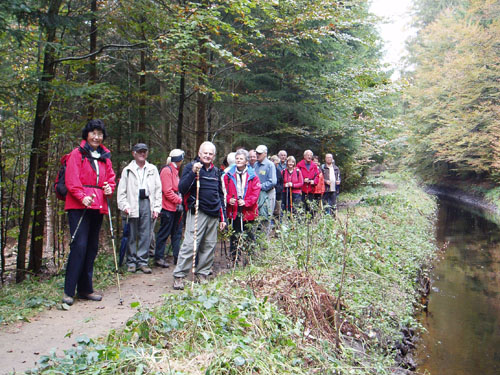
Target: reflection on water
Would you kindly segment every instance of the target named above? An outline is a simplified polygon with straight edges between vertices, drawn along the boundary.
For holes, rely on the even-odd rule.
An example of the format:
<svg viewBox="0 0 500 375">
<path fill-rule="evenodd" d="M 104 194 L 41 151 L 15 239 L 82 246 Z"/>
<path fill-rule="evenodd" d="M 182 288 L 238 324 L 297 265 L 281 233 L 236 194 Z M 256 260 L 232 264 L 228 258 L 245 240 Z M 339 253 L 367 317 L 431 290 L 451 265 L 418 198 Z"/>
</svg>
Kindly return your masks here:
<svg viewBox="0 0 500 375">
<path fill-rule="evenodd" d="M 477 213 L 474 213 L 445 200 L 440 200 L 437 227 L 437 239 L 440 246 L 449 241 L 448 247 L 433 271 L 433 290 L 429 297 L 428 313 L 421 316 L 421 322 L 429 332 L 423 334 L 418 355 L 419 364 L 418 373 L 436 375 L 500 375 L 500 231 L 498 226 Z"/>
</svg>

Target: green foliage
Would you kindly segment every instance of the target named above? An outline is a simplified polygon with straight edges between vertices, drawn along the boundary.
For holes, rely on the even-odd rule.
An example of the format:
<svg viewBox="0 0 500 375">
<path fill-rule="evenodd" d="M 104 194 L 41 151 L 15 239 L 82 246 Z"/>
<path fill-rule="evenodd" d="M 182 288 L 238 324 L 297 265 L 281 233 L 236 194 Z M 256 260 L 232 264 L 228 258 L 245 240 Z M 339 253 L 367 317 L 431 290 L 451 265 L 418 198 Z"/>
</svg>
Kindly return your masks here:
<svg viewBox="0 0 500 375">
<path fill-rule="evenodd" d="M 450 176 L 487 178 L 496 182 L 500 181 L 498 170 L 500 155 L 500 147 L 497 136 L 499 132 L 498 101 L 498 80 L 500 73 L 497 41 L 500 35 L 500 7 L 496 1 L 473 1 L 466 2 L 468 6 L 457 6 L 441 12 L 434 21 L 422 29 L 411 48 L 411 58 L 415 65 L 415 72 L 411 74 L 412 84 L 406 92 L 409 105 L 407 120 L 411 130 L 410 144 L 413 155 L 412 163 L 420 173 L 430 179 Z"/>
<path fill-rule="evenodd" d="M 345 198 L 360 201 L 358 206 L 339 213 L 339 219 L 321 215 L 312 223 L 304 221 L 285 222 L 276 237 L 265 241 L 259 261 L 231 274 L 219 276 L 214 282 L 177 295 L 166 295 L 164 303 L 156 309 L 140 309 L 121 332 L 112 331 L 106 338 L 96 341 L 84 337 L 78 338 L 78 346 L 67 351 L 63 359 L 53 354 L 43 357 L 33 374 L 79 373 L 98 374 L 199 374 L 273 374 L 280 373 L 307 374 L 312 373 L 391 374 L 395 365 L 390 346 L 398 337 L 402 326 L 417 326 L 412 314 L 416 303 L 416 280 L 422 265 L 427 263 L 436 250 L 430 236 L 434 219 L 435 202 L 406 177 L 384 175 Z M 274 269 L 281 275 L 292 269 L 305 269 L 334 296 L 340 289 L 342 263 L 344 251 L 346 256 L 346 277 L 344 281 L 342 299 L 348 319 L 370 338 L 362 340 L 363 349 L 344 336 L 339 350 L 331 342 L 315 337 L 304 331 L 304 321 L 298 316 L 287 316 L 267 297 L 259 297 L 259 279 Z M 293 304 L 303 304 L 300 299 Z"/>
<path fill-rule="evenodd" d="M 417 289 L 416 280 L 422 266 L 428 263 L 433 256 L 435 245 L 429 237 L 435 217 L 435 201 L 419 189 L 411 179 L 394 175 L 385 176 L 371 180 L 369 185 L 359 189 L 355 193 L 341 195 L 342 200 L 360 200 L 359 205 L 345 212 L 340 211 L 338 221 L 324 215 L 313 225 L 309 223 L 292 223 L 290 228 L 281 232 L 279 241 L 273 242 L 267 254 L 271 257 L 267 260 L 269 265 L 278 263 L 277 267 L 283 269 L 290 267 L 309 267 L 335 295 L 338 291 L 342 266 L 342 252 L 344 248 L 344 239 L 347 239 L 347 276 L 344 288 L 344 298 L 349 307 L 348 311 L 363 321 L 363 328 L 376 330 L 391 338 L 397 336 L 402 324 L 417 325 L 413 318 L 414 305 L 417 297 Z M 394 182 L 386 186 L 386 180 Z"/>
</svg>

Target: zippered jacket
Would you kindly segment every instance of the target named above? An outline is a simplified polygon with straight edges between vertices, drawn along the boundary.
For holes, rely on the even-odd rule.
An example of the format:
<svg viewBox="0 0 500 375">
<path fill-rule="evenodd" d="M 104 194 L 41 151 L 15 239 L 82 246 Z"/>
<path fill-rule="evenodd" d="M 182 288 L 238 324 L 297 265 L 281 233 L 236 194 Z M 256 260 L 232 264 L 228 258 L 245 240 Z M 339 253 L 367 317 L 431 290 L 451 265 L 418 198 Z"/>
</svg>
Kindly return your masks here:
<svg viewBox="0 0 500 375">
<path fill-rule="evenodd" d="M 243 221 L 254 221 L 258 215 L 258 200 L 261 189 L 261 185 L 260 181 L 252 167 L 247 167 L 246 180 L 244 183 L 244 188 L 243 199 L 245 203 L 241 208 L 237 204 L 231 205 L 229 202 L 231 198 L 238 199 L 237 188 L 237 179 L 236 165 L 232 165 L 224 177 L 224 182 L 227 193 L 226 199 L 227 205 L 227 216 L 232 219 L 236 219 L 237 217 L 239 207 L 243 215 Z"/>
<path fill-rule="evenodd" d="M 171 165 L 167 165 L 160 171 L 160 176 L 162 188 L 162 208 L 166 210 L 171 212 L 175 212 L 177 208 L 177 205 L 182 203 L 182 198 L 178 195 L 179 191 L 179 171 L 175 166 Z"/>
<path fill-rule="evenodd" d="M 302 174 L 304 180 L 307 178 L 313 181 L 312 183 L 306 183 L 305 181 L 302 187 L 302 192 L 308 194 L 314 192 L 314 187 L 318 184 L 319 176 L 319 170 L 316 164 L 312 160 L 309 165 L 309 169 L 307 169 L 305 160 L 303 158 L 297 165 Z"/>
<path fill-rule="evenodd" d="M 325 181 L 324 176 L 321 170 L 319 169 L 318 183 L 315 185 L 313 193 L 316 194 L 320 194 L 322 195 L 325 191 Z"/>
<path fill-rule="evenodd" d="M 254 167 L 255 173 L 258 177 L 261 183 L 261 190 L 267 192 L 271 191 L 275 186 L 277 182 L 276 173 L 276 168 L 273 162 L 266 158 L 262 163 L 258 161 L 256 162 Z"/>
<path fill-rule="evenodd" d="M 290 173 L 287 168 L 282 171 L 283 183 L 283 194 L 289 194 L 289 188 L 284 186 L 289 182 L 292 182 L 292 193 L 295 194 L 301 194 L 301 189 L 303 185 L 303 179 L 301 171 L 297 168 L 295 167 L 291 173 Z"/>
<path fill-rule="evenodd" d="M 209 216 L 218 217 L 220 221 L 225 221 L 224 198 L 222 187 L 222 181 L 220 177 L 220 172 L 212 163 L 208 169 L 204 166 L 200 169 L 199 176 L 200 181 L 199 198 L 199 209 Z M 184 205 L 186 209 L 194 209 L 196 200 L 196 175 L 192 170 L 193 164 L 200 161 L 199 156 L 196 159 L 185 166 L 179 184 L 179 190 L 184 198 Z"/>
<path fill-rule="evenodd" d="M 140 178 L 137 173 L 137 165 L 134 159 L 122 170 L 121 178 L 118 185 L 117 194 L 118 208 L 122 211 L 129 209 L 129 218 L 139 218 L 139 198 Z M 159 174 L 156 166 L 146 161 L 144 167 L 144 182 L 147 186 L 148 196 L 151 212 L 161 213 L 161 183 Z"/>
<path fill-rule="evenodd" d="M 98 210 L 103 214 L 108 214 L 108 207 L 106 197 L 103 190 L 104 182 L 108 182 L 113 192 L 116 186 L 115 177 L 115 173 L 112 168 L 111 155 L 110 151 L 105 147 L 101 145 L 97 150 L 100 154 L 100 158 L 96 159 L 91 156 L 90 147 L 85 145 L 88 143 L 83 139 L 78 147 L 74 149 L 67 160 L 65 176 L 65 184 L 68 190 L 65 201 L 65 210 L 76 209 L 84 209 L 87 207 L 82 203 L 83 197 L 95 195 L 92 205 L 87 209 L 93 209 Z M 94 160 L 97 160 L 99 168 L 99 179 L 97 179 L 97 174 Z"/>
</svg>

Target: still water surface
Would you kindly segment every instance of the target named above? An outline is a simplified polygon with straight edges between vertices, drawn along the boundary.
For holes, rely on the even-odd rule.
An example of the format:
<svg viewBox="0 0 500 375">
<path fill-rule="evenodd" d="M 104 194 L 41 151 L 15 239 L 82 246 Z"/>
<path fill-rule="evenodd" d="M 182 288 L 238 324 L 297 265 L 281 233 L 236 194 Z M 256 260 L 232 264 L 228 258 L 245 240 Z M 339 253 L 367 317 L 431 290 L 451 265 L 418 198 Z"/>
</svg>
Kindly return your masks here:
<svg viewBox="0 0 500 375">
<path fill-rule="evenodd" d="M 439 204 L 437 231 L 437 239 L 439 246 L 448 243 L 447 248 L 440 255 L 440 259 L 436 264 L 432 274 L 433 286 L 429 299 L 428 314 L 423 313 L 420 320 L 428 331 L 422 335 L 422 341 L 419 345 L 418 358 L 419 364 L 418 373 L 436 375 L 500 375 L 500 230 L 497 219 L 487 219 L 482 212 L 474 212 L 453 202 L 440 199 Z"/>
</svg>

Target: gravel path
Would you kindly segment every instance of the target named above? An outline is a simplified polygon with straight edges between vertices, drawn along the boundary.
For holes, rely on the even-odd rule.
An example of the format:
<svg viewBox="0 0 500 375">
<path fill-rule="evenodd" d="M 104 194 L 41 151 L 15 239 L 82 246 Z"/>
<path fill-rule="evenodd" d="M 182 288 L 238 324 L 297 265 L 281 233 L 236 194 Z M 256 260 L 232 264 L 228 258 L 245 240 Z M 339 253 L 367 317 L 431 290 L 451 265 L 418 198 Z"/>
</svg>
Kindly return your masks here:
<svg viewBox="0 0 500 375">
<path fill-rule="evenodd" d="M 119 306 L 119 295 L 117 287 L 111 287 L 103 292 L 103 300 L 99 302 L 80 300 L 75 300 L 69 311 L 53 309 L 43 312 L 28 322 L 18 323 L 7 326 L 0 331 L 0 374 L 21 374 L 34 367 L 41 356 L 49 354 L 54 349 L 58 355 L 62 355 L 64 350 L 76 345 L 76 339 L 83 334 L 93 339 L 104 335 L 112 329 L 119 329 L 123 327 L 127 320 L 135 314 L 137 310 L 129 305 L 134 302 L 140 302 L 142 306 L 152 307 L 158 305 L 162 302 L 164 294 L 177 292 L 172 289 L 173 280 L 171 267 L 167 269 L 153 267 L 153 273 L 148 275 L 139 271 L 135 274 L 128 275 L 125 279 L 121 279 L 121 287 L 124 304 Z M 217 257 L 214 269 L 226 268 L 223 259 Z"/>
</svg>

